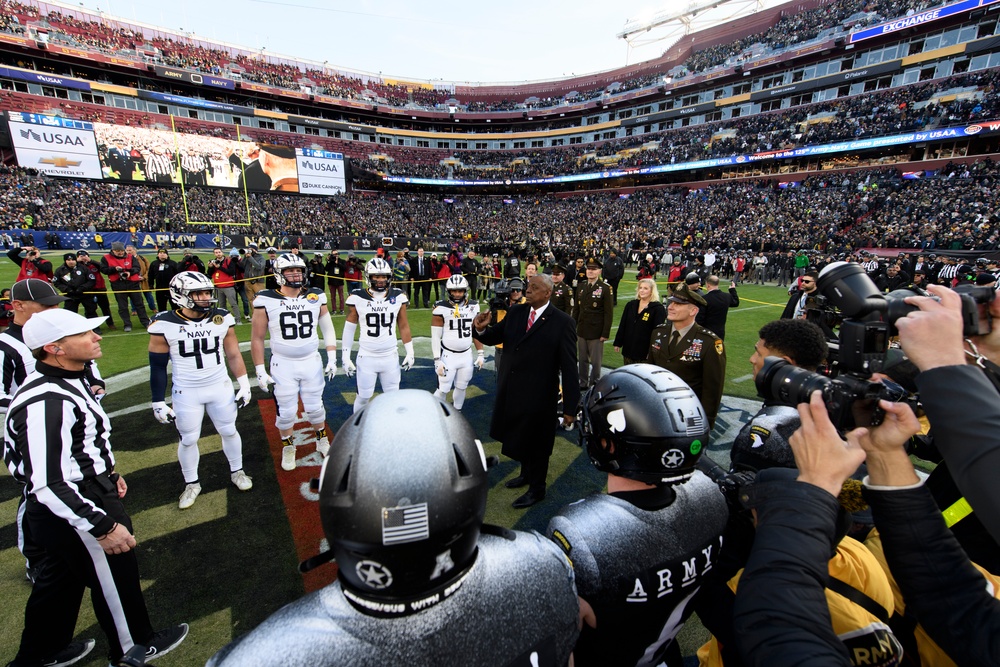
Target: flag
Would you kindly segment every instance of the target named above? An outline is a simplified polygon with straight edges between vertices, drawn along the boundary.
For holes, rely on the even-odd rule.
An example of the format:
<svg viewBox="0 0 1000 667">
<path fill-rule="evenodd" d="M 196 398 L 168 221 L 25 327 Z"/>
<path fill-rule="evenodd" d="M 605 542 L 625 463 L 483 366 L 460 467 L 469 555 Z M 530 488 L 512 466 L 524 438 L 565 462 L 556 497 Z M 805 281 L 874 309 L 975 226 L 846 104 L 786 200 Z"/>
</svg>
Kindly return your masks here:
<svg viewBox="0 0 1000 667">
<path fill-rule="evenodd" d="M 415 505 L 390 508 L 382 508 L 382 532 L 384 545 L 400 544 L 422 540 L 429 538 L 429 521 L 428 508 L 426 503 Z"/>
</svg>

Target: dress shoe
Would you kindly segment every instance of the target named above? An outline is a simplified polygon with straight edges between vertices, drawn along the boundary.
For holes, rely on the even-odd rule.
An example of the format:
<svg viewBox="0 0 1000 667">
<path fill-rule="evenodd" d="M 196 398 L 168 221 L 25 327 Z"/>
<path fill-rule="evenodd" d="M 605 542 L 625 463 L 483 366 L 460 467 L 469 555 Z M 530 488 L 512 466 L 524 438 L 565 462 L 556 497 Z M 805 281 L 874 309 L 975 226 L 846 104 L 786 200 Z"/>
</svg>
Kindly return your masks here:
<svg viewBox="0 0 1000 667">
<path fill-rule="evenodd" d="M 540 494 L 537 494 L 529 490 L 528 492 L 519 497 L 512 503 L 512 507 L 516 509 L 522 509 L 530 507 L 536 504 L 544 499 L 544 492 Z"/>
<path fill-rule="evenodd" d="M 521 488 L 527 485 L 528 483 L 524 476 L 519 475 L 504 483 L 504 486 L 509 489 Z"/>
</svg>

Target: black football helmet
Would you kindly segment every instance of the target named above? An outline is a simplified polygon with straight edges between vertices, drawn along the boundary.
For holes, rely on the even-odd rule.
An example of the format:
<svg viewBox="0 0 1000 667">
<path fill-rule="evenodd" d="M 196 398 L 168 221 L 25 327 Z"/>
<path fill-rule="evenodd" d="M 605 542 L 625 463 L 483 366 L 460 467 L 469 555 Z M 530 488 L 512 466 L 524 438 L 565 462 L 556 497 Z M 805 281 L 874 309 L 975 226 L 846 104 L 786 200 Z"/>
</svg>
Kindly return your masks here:
<svg viewBox="0 0 1000 667">
<path fill-rule="evenodd" d="M 581 429 L 581 444 L 587 450 L 592 462 L 599 470 L 650 484 L 675 484 L 687 480 L 693 473 L 709 434 L 709 423 L 701 403 L 691 388 L 675 374 L 652 364 L 631 364 L 614 370 L 600 379 L 585 395 L 582 402 Z"/>
<path fill-rule="evenodd" d="M 339 429 L 321 473 L 319 498 L 322 526 L 339 567 L 339 578 L 349 600 L 365 609 L 401 614 L 413 600 L 425 600 L 456 582 L 474 562 L 485 510 L 488 485 L 485 453 L 475 433 L 461 413 L 424 390 L 405 389 L 380 395 Z M 399 424 L 407 424 L 407 435 L 400 440 Z"/>
</svg>

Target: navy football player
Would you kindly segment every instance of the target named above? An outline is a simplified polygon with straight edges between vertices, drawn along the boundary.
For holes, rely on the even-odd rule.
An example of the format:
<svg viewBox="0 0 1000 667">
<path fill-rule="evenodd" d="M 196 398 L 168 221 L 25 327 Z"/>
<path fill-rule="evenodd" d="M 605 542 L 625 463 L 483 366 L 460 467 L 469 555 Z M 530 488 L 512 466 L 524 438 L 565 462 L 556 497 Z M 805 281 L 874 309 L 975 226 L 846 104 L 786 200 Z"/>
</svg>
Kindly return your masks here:
<svg viewBox="0 0 1000 667">
<path fill-rule="evenodd" d="M 355 414 L 367 405 L 374 393 L 376 380 L 380 382 L 383 393 L 399 390 L 401 367 L 398 358 L 396 331 L 397 327 L 406 352 L 401 370 L 409 370 L 414 364 L 414 350 L 406 311 L 407 297 L 403 290 L 391 287 L 392 267 L 383 259 L 376 257 L 369 261 L 364 269 L 368 289 L 354 289 L 347 300 L 348 311 L 343 331 L 342 352 L 343 365 L 348 376 L 357 373 L 358 391 L 353 408 Z M 355 332 L 360 324 L 359 347 L 356 368 L 350 357 Z"/>
<path fill-rule="evenodd" d="M 249 380 L 234 328 L 235 320 L 227 311 L 215 307 L 214 287 L 209 277 L 197 272 L 188 271 L 174 275 L 169 284 L 170 296 L 177 309 L 156 314 L 148 329 L 149 335 L 150 382 L 154 415 L 160 423 L 174 422 L 180 436 L 178 456 L 185 483 L 179 502 L 179 509 L 191 508 L 201 491 L 198 469 L 200 457 L 198 443 L 204 416 L 207 412 L 221 438 L 223 451 L 229 463 L 232 483 L 242 492 L 252 488 L 252 479 L 243 472 L 242 441 L 236 428 L 237 406 L 243 407 L 249 402 L 251 393 Z M 164 403 L 168 360 L 172 366 L 172 409 Z M 240 391 L 235 394 L 226 368 L 227 363 L 237 381 Z"/>
<path fill-rule="evenodd" d="M 286 471 L 296 467 L 296 447 L 292 438 L 299 398 L 301 398 L 306 418 L 315 431 L 316 451 L 325 457 L 329 450 L 325 410 L 322 397 L 326 379 L 333 379 L 337 370 L 335 329 L 327 307 L 327 297 L 323 290 L 307 287 L 307 266 L 299 254 L 285 253 L 274 261 L 274 276 L 279 289 L 259 292 L 255 300 L 251 336 L 251 353 L 259 386 L 266 391 L 272 383 L 277 413 L 275 423 L 283 443 L 281 466 Z M 270 371 L 264 366 L 264 339 L 269 333 L 271 350 Z M 327 355 L 325 369 L 318 350 L 318 330 L 322 332 Z"/>
</svg>

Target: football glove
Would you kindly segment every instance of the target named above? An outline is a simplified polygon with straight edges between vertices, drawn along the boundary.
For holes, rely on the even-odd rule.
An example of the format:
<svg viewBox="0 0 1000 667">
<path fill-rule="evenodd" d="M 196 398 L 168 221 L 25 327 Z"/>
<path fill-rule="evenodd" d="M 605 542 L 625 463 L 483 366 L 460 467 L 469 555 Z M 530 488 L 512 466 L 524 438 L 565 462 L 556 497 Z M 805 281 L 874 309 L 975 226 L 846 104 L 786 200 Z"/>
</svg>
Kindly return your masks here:
<svg viewBox="0 0 1000 667">
<path fill-rule="evenodd" d="M 259 388 L 265 391 L 269 391 L 269 385 L 274 384 L 274 380 L 268 374 L 263 364 L 255 366 L 255 372 Z"/>
<path fill-rule="evenodd" d="M 413 342 L 411 341 L 407 343 L 404 343 L 404 348 L 406 353 L 403 361 L 401 367 L 403 371 L 408 371 L 413 367 L 415 359 L 413 346 Z"/>
<path fill-rule="evenodd" d="M 485 362 L 484 354 L 484 350 L 479 350 L 477 357 L 474 363 L 476 370 L 482 370 Z"/>
<path fill-rule="evenodd" d="M 251 388 L 248 376 L 246 375 L 242 375 L 236 379 L 238 384 L 239 389 L 236 394 L 235 398 L 238 408 L 243 408 L 249 405 L 251 398 Z"/>
<path fill-rule="evenodd" d="M 442 377 L 447 373 L 447 369 L 441 359 L 436 359 L 434 362 L 435 367 L 435 371 L 437 375 Z"/>
<path fill-rule="evenodd" d="M 337 361 L 335 352 L 331 353 L 328 353 L 328 361 L 324 370 L 324 373 L 327 380 L 332 380 L 336 376 L 337 370 Z"/>
<path fill-rule="evenodd" d="M 154 415 L 158 422 L 165 424 L 175 421 L 176 415 L 172 409 L 166 405 L 166 403 L 161 401 L 152 403 Z"/>
<path fill-rule="evenodd" d="M 356 372 L 356 367 L 349 357 L 345 356 L 342 361 L 345 372 L 348 377 L 353 377 Z"/>
</svg>

